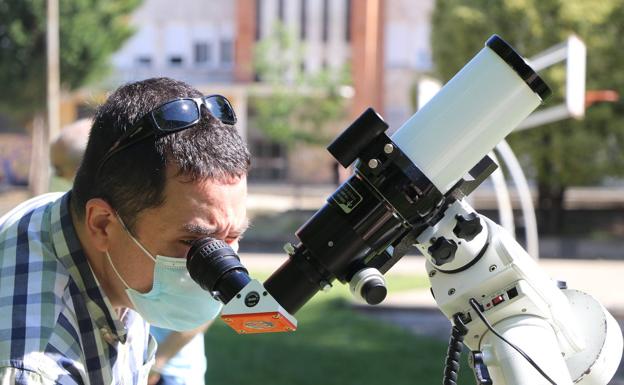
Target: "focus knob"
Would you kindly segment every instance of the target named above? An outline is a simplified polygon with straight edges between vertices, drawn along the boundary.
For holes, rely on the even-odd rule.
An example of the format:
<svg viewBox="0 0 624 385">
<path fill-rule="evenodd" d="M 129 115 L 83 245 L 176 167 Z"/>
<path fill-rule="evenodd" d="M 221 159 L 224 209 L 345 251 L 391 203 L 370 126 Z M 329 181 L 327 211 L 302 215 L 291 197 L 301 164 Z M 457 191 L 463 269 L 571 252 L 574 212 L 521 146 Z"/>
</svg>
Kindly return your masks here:
<svg viewBox="0 0 624 385">
<path fill-rule="evenodd" d="M 362 286 L 361 291 L 361 295 L 364 300 L 370 305 L 376 305 L 382 302 L 385 298 L 387 294 L 387 289 L 384 282 L 379 279 L 373 279 L 368 281 Z"/>
<path fill-rule="evenodd" d="M 429 254 L 430 254 L 434 261 L 435 265 L 440 266 L 453 260 L 457 249 L 457 244 L 453 240 L 449 240 L 444 237 L 441 237 L 436 239 L 432 245 L 428 249 Z"/>
<path fill-rule="evenodd" d="M 349 282 L 349 284 L 351 291 L 355 297 L 360 299 L 371 305 L 376 305 L 382 302 L 385 298 L 387 294 L 387 290 L 385 280 L 382 274 L 377 269 L 368 267 L 360 270 L 353 276 Z"/>
<path fill-rule="evenodd" d="M 453 233 L 459 238 L 461 238 L 467 241 L 471 241 L 473 239 L 481 232 L 483 228 L 481 224 L 480 219 L 476 213 L 472 212 L 465 215 L 456 215 L 457 224 L 453 230 Z"/>
</svg>

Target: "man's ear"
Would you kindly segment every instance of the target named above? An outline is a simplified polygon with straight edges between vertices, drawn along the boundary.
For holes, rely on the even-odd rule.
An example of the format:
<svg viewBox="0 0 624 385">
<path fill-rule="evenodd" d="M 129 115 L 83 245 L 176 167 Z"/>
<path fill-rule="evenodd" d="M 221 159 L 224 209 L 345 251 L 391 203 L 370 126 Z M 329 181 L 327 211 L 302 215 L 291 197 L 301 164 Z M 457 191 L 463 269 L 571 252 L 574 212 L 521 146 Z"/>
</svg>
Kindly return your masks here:
<svg viewBox="0 0 624 385">
<path fill-rule="evenodd" d="M 117 221 L 115 211 L 108 202 L 100 198 L 95 198 L 88 200 L 85 206 L 85 230 L 95 248 L 102 252 L 108 251 L 109 247 L 111 233 Z"/>
</svg>

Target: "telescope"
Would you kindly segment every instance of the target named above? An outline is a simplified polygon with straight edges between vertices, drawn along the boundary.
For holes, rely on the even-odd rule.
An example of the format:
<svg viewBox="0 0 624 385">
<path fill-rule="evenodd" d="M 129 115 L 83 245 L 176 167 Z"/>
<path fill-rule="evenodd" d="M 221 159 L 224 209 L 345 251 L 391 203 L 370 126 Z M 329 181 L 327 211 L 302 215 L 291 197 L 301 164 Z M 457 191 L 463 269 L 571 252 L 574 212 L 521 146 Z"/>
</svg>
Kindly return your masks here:
<svg viewBox="0 0 624 385">
<path fill-rule="evenodd" d="M 459 365 L 458 358 L 464 344 L 471 349 L 471 364 L 478 384 L 606 384 L 616 371 L 622 352 L 622 334 L 615 320 L 600 303 L 587 294 L 568 288 L 549 278 L 519 244 L 497 224 L 476 212 L 464 199 L 498 167 L 487 154 L 548 97 L 551 91 L 541 78 L 510 45 L 494 34 L 481 50 L 423 107 L 390 136 L 386 133 L 389 125 L 372 109 L 367 109 L 328 146 L 328 150 L 343 167 L 353 166 L 354 173 L 296 233 L 298 243 L 284 246 L 290 258 L 263 283 L 252 279 L 234 251 L 223 241 L 207 238 L 196 241 L 187 255 L 187 267 L 192 278 L 224 304 L 221 318 L 240 334 L 297 330 L 297 322 L 294 316 L 318 291 L 330 289 L 336 282 L 348 284 L 354 296 L 372 305 L 382 303 L 387 293 L 384 274 L 414 246 L 427 258 L 425 266 L 436 303 L 453 324 L 444 383 L 454 383 Z"/>
</svg>

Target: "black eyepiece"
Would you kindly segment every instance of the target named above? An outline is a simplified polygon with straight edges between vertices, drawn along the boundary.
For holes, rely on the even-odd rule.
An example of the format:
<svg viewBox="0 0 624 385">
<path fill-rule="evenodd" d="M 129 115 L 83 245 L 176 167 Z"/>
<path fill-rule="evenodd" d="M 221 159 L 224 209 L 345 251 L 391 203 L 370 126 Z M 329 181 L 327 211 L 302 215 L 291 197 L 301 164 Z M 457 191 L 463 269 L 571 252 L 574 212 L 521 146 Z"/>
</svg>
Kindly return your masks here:
<svg viewBox="0 0 624 385">
<path fill-rule="evenodd" d="M 217 294 L 221 301 L 226 304 L 251 280 L 246 269 L 241 263 L 237 254 L 225 241 L 207 237 L 194 241 L 187 255 L 187 268 L 192 279 L 200 285 L 203 289 Z"/>
</svg>

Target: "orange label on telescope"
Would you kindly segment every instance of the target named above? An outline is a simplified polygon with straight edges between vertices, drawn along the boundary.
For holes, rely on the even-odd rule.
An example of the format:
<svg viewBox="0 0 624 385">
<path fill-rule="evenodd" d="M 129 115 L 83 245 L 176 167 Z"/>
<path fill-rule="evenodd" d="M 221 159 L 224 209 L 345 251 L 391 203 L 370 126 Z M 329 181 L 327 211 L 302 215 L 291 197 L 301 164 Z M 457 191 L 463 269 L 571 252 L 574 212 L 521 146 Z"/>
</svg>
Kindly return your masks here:
<svg viewBox="0 0 624 385">
<path fill-rule="evenodd" d="M 239 314 L 221 315 L 222 320 L 239 334 L 269 333 L 274 332 L 290 332 L 295 331 L 297 327 L 284 316 L 278 312 L 266 312 L 264 313 Z"/>
</svg>

